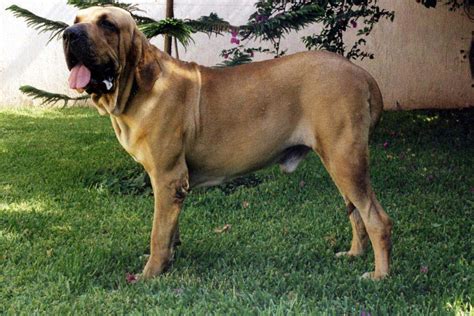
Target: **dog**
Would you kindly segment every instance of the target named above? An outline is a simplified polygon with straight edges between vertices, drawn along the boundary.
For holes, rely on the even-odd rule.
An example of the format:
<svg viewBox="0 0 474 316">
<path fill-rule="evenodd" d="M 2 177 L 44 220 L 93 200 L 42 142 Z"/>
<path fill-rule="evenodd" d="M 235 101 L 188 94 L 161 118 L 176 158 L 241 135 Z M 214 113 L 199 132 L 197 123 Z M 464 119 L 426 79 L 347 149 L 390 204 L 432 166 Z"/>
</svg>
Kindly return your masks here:
<svg viewBox="0 0 474 316">
<path fill-rule="evenodd" d="M 221 69 L 211 68 L 177 60 L 153 46 L 139 30 L 131 15 L 127 11 L 114 7 L 92 7 L 79 11 L 73 25 L 64 30 L 63 39 L 66 62 L 70 71 L 69 86 L 81 92 L 85 90 L 91 97 L 100 114 L 109 116 L 118 141 L 129 154 L 144 167 L 150 177 L 155 200 L 150 246 L 150 255 L 141 276 L 145 279 L 161 274 L 169 265 L 175 244 L 179 243 L 178 219 L 185 198 L 191 188 L 201 186 L 212 186 L 273 164 L 278 163 L 283 172 L 291 173 L 311 150 L 317 154 L 340 192 L 348 209 L 352 231 L 352 243 L 349 250 L 335 256 L 358 256 L 364 253 L 370 239 L 374 252 L 376 270 L 363 274 L 364 278 L 381 279 L 389 274 L 392 222 L 376 198 L 369 179 L 369 134 L 379 119 L 383 110 L 382 96 L 376 82 L 366 71 L 340 56 L 329 52 L 303 52 L 276 59 Z"/>
</svg>

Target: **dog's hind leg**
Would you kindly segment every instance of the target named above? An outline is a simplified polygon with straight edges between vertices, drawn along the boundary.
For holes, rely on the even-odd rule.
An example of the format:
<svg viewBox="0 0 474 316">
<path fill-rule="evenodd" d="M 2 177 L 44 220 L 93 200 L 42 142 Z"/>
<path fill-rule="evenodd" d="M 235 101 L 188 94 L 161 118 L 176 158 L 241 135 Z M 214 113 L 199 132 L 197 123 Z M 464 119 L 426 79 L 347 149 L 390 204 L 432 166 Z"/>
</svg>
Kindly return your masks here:
<svg viewBox="0 0 474 316">
<path fill-rule="evenodd" d="M 352 248 L 345 254 L 352 255 L 362 254 L 367 243 L 367 234 L 370 239 L 374 250 L 375 262 L 375 272 L 365 273 L 364 277 L 379 279 L 385 277 L 389 272 L 389 264 L 391 245 L 391 237 L 392 222 L 377 200 L 371 186 L 368 171 L 368 145 L 360 141 L 355 130 L 326 146 L 321 145 L 317 151 L 322 159 L 325 166 L 349 207 L 354 206 L 350 217 L 353 230 Z"/>
<path fill-rule="evenodd" d="M 351 246 L 349 251 L 344 251 L 336 253 L 336 257 L 349 256 L 359 256 L 365 253 L 365 251 L 367 248 L 369 240 L 367 232 L 361 216 L 357 208 L 346 198 L 345 198 L 347 209 L 348 214 L 350 221 L 352 229 L 352 237 Z"/>
<path fill-rule="evenodd" d="M 333 180 L 341 195 L 343 196 L 352 228 L 352 235 L 351 248 L 347 251 L 343 251 L 336 253 L 336 257 L 351 256 L 359 256 L 365 253 L 369 241 L 367 232 L 364 224 L 359 212 L 352 202 L 348 198 L 337 184 L 333 178 Z M 320 157 L 323 164 L 332 177 L 332 175 L 329 171 L 329 168 L 325 161 L 324 157 L 320 152 L 316 151 Z"/>
</svg>

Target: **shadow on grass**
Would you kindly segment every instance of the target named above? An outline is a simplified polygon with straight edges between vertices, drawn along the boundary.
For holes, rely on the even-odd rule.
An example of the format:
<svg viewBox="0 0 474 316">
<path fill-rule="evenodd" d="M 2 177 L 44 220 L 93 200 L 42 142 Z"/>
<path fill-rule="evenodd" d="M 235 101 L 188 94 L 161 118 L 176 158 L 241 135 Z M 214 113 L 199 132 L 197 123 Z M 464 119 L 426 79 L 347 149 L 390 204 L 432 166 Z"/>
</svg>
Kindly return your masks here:
<svg viewBox="0 0 474 316">
<path fill-rule="evenodd" d="M 450 150 L 458 148 L 462 149 L 473 144 L 474 138 L 474 107 L 460 110 L 417 110 L 402 112 L 385 112 L 382 117 L 381 121 L 377 127 L 373 139 L 376 144 L 381 145 L 387 142 L 389 147 L 395 144 L 402 144 L 410 146 L 415 146 L 420 149 L 425 149 L 442 148 Z"/>
</svg>

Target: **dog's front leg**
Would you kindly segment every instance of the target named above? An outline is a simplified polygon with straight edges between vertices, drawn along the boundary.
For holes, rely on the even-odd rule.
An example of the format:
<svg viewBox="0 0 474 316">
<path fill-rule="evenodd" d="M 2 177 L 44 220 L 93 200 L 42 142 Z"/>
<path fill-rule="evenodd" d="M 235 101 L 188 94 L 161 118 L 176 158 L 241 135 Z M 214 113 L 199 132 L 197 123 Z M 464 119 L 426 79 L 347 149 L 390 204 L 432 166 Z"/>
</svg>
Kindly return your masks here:
<svg viewBox="0 0 474 316">
<path fill-rule="evenodd" d="M 177 233 L 178 225 L 178 220 L 182 205 L 189 188 L 188 177 L 185 168 L 174 168 L 174 172 L 161 173 L 149 172 L 155 198 L 155 204 L 153 222 L 150 244 L 150 256 L 142 274 L 143 278 L 151 278 L 163 272 L 167 267 L 173 254 L 174 239 Z"/>
</svg>

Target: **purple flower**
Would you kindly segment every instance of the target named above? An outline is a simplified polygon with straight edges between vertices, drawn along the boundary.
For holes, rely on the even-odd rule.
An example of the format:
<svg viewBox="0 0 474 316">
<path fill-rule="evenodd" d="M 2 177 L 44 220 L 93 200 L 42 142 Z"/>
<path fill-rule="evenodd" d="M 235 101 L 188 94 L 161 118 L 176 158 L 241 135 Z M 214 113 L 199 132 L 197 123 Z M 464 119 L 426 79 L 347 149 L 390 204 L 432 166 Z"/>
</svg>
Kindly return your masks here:
<svg viewBox="0 0 474 316">
<path fill-rule="evenodd" d="M 424 274 L 428 273 L 429 270 L 427 266 L 421 266 L 420 269 L 420 273 L 423 273 Z"/>
<path fill-rule="evenodd" d="M 350 23 L 354 29 L 355 28 L 357 27 L 357 22 L 355 20 L 351 20 Z"/>
<path fill-rule="evenodd" d="M 232 37 L 230 42 L 232 43 L 230 44 L 235 44 L 239 45 L 240 44 L 240 40 L 235 37 Z"/>
<path fill-rule="evenodd" d="M 238 44 L 236 45 L 240 44 L 240 40 L 237 38 L 238 34 L 238 30 L 234 29 L 231 29 L 231 41 L 229 41 L 233 44 Z"/>
<path fill-rule="evenodd" d="M 390 146 L 389 145 L 388 141 L 385 141 L 383 145 L 383 148 L 386 149 Z"/>
<path fill-rule="evenodd" d="M 227 53 L 223 55 L 224 59 L 228 59 L 229 55 Z"/>
</svg>

